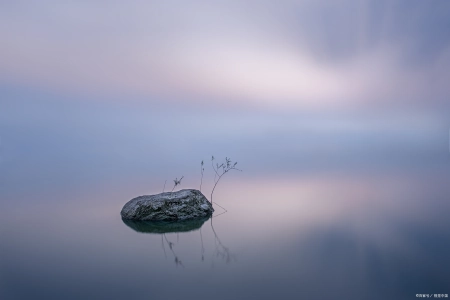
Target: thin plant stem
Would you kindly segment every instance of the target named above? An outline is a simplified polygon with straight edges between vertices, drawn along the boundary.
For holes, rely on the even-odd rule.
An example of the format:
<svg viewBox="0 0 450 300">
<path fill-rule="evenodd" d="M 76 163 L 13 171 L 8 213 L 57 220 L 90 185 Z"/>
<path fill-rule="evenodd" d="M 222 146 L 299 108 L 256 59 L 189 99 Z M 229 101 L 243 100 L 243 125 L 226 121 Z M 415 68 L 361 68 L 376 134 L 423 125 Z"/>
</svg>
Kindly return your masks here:
<svg viewBox="0 0 450 300">
<path fill-rule="evenodd" d="M 213 170 L 214 170 L 215 174 L 214 181 L 214 185 L 211 194 L 210 200 L 211 204 L 215 203 L 218 205 L 216 202 L 213 202 L 213 194 L 217 185 L 222 177 L 231 170 L 233 170 L 242 171 L 235 167 L 237 163 L 236 161 L 233 165 L 231 161 L 232 160 L 227 157 L 225 158 L 225 162 L 220 165 L 218 164 L 217 163 L 215 168 L 214 163 L 214 156 L 212 156 L 211 162 Z M 219 172 L 220 168 L 222 172 L 220 175 Z M 219 205 L 222 208 L 226 211 L 226 209 Z"/>
<path fill-rule="evenodd" d="M 176 186 L 180 185 L 181 184 L 181 180 L 185 177 L 183 176 L 178 180 L 177 178 L 172 181 L 174 181 L 174 185 L 172 191 L 171 189 L 171 193 L 172 193 Z"/>
<path fill-rule="evenodd" d="M 202 184 L 204 170 L 203 166 L 204 162 L 202 160 L 201 165 L 201 177 L 200 190 L 201 192 Z"/>
</svg>

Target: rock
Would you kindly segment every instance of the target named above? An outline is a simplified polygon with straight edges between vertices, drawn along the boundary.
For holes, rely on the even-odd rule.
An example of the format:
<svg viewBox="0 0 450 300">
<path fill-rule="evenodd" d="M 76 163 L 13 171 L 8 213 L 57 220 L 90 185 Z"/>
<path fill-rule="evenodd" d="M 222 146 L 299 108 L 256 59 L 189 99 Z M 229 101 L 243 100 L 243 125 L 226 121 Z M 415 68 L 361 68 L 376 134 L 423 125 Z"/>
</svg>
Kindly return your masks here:
<svg viewBox="0 0 450 300">
<path fill-rule="evenodd" d="M 173 221 L 209 217 L 214 211 L 211 204 L 200 191 L 193 189 L 185 189 L 175 192 L 166 192 L 161 194 L 140 196 L 133 199 L 126 203 L 122 209 L 121 214 L 122 218 L 128 220 L 155 221 Z"/>
</svg>

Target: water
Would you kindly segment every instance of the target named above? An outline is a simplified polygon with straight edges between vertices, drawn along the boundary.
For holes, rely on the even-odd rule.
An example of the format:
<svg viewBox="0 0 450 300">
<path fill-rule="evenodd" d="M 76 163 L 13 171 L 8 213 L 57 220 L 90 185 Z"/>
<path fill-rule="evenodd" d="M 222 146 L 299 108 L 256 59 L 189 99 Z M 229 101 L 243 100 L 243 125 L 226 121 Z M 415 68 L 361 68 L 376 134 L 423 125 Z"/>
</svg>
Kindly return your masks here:
<svg viewBox="0 0 450 300">
<path fill-rule="evenodd" d="M 315 178 L 241 180 L 233 181 L 230 176 L 219 189 L 216 200 L 228 209 L 227 213 L 208 220 L 203 220 L 178 233 L 169 229 L 167 233 L 141 232 L 124 223 L 119 214 L 122 205 L 143 188 L 138 185 L 115 185 L 83 191 L 42 195 L 46 202 L 24 203 L 12 207 L 8 214 L 2 213 L 2 293 L 4 299 L 78 299 L 83 298 L 106 299 L 130 298 L 171 299 L 268 299 L 302 297 L 317 299 L 331 299 L 342 297 L 353 299 L 374 299 L 384 295 L 389 298 L 405 299 L 414 298 L 416 293 L 448 293 L 450 270 L 449 208 L 447 198 L 449 188 L 441 180 L 434 178 L 361 178 L 334 176 Z M 216 207 L 216 214 L 220 213 L 220 208 Z"/>
<path fill-rule="evenodd" d="M 396 132 L 386 131 L 336 129 L 332 126 L 317 131 L 294 121 L 258 117 L 247 123 L 238 117 L 236 127 L 221 124 L 224 119 L 211 117 L 206 127 L 193 112 L 166 117 L 170 128 L 180 127 L 177 133 L 156 126 L 162 119 L 155 113 L 143 114 L 140 109 L 125 110 L 107 105 L 98 109 L 81 105 L 68 109 L 65 104 L 31 108 L 10 102 L 2 112 L 0 131 L 1 142 L 0 283 L 1 299 L 315 299 L 413 299 L 418 294 L 450 294 L 450 288 L 450 196 L 447 128 L 433 128 L 426 132 L 411 133 L 407 123 Z M 206 160 L 203 192 L 208 198 L 213 184 L 208 155 L 218 152 L 217 157 L 228 155 L 238 160 L 243 172 L 228 173 L 216 190 L 214 199 L 228 210 L 224 215 L 218 205 L 213 218 L 188 224 L 180 229 L 170 227 L 154 228 L 125 223 L 120 217 L 120 210 L 127 201 L 136 196 L 161 192 L 165 179 L 186 176 L 180 188 L 199 188 L 201 158 Z M 21 107 L 27 107 L 35 112 L 29 114 Z"/>
</svg>

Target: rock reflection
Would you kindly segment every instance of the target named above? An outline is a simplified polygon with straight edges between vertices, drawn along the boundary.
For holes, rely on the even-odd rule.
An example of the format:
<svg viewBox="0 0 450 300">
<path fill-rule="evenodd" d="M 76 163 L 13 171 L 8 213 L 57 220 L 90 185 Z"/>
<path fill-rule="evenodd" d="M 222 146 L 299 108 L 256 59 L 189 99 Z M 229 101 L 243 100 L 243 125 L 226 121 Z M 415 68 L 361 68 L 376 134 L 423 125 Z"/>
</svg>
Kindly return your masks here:
<svg viewBox="0 0 450 300">
<path fill-rule="evenodd" d="M 194 231 L 200 229 L 202 226 L 209 218 L 202 218 L 200 219 L 189 220 L 176 222 L 153 221 L 138 221 L 122 219 L 123 222 L 129 227 L 136 231 L 141 233 L 160 234 L 161 236 L 161 243 L 164 253 L 166 259 L 167 259 L 166 244 L 170 251 L 173 256 L 176 267 L 180 266 L 184 268 L 182 261 L 176 253 L 174 247 L 176 244 L 167 238 L 166 233 L 177 233 L 177 244 L 179 240 L 179 233 L 186 232 Z M 204 252 L 203 239 L 200 231 L 202 247 L 202 262 L 204 259 Z"/>
<path fill-rule="evenodd" d="M 138 232 L 145 233 L 161 234 L 172 233 L 176 233 L 194 231 L 200 229 L 205 222 L 209 219 L 209 217 L 205 218 L 175 222 L 153 221 L 138 221 L 122 219 L 125 224 L 129 227 Z"/>
<path fill-rule="evenodd" d="M 205 261 L 205 251 L 202 228 L 206 221 L 210 220 L 210 224 L 214 238 L 214 251 L 212 257 L 212 266 L 214 266 L 214 259 L 218 258 L 228 264 L 236 260 L 235 255 L 231 252 L 229 248 L 224 245 L 214 227 L 212 216 L 205 218 L 175 222 L 153 221 L 138 221 L 122 219 L 125 225 L 137 232 L 161 235 L 161 246 L 163 250 L 166 260 L 169 252 L 172 255 L 176 266 L 185 267 L 179 256 L 176 252 L 175 248 L 178 244 L 179 238 L 179 233 L 183 233 L 195 231 L 199 231 L 201 246 L 201 261 Z M 177 241 L 176 243 L 170 240 L 167 236 L 170 233 L 177 233 Z"/>
</svg>

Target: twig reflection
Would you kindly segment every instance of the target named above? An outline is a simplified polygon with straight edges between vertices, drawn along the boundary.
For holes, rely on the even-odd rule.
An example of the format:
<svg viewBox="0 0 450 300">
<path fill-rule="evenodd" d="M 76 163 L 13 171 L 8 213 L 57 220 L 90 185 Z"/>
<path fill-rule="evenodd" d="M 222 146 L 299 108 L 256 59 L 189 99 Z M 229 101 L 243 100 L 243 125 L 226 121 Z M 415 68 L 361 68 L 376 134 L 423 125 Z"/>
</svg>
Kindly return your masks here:
<svg viewBox="0 0 450 300">
<path fill-rule="evenodd" d="M 225 261 L 226 265 L 234 261 L 236 261 L 236 255 L 232 254 L 228 247 L 225 246 L 222 242 L 217 234 L 213 225 L 213 217 L 211 217 L 211 222 L 210 222 L 212 230 L 214 234 L 215 250 L 213 257 L 214 256 L 221 259 Z"/>
<path fill-rule="evenodd" d="M 180 265 L 181 266 L 184 268 L 184 266 L 182 262 L 178 257 L 175 252 L 173 248 L 174 247 L 174 243 L 170 242 L 167 238 L 166 234 L 164 233 L 163 235 L 165 240 L 167 243 L 174 257 L 174 259 L 176 266 Z"/>
<path fill-rule="evenodd" d="M 204 252 L 205 252 L 203 240 L 201 228 L 200 228 L 199 232 L 200 230 L 201 245 L 201 260 L 204 261 Z"/>
<path fill-rule="evenodd" d="M 179 247 L 179 240 L 180 233 L 191 232 L 199 230 L 201 247 L 200 248 L 201 253 L 200 257 L 202 262 L 205 261 L 205 255 L 206 251 L 205 247 L 205 243 L 208 239 L 204 240 L 202 227 L 209 218 L 205 218 L 201 219 L 198 219 L 186 221 L 174 222 L 155 222 L 123 220 L 125 224 L 137 232 L 151 234 L 156 234 L 161 236 L 161 246 L 166 260 L 169 255 L 166 248 L 168 248 L 175 261 L 175 265 L 178 266 L 185 267 L 177 252 L 180 252 L 179 248 L 175 249 L 175 246 Z M 235 256 L 225 245 L 220 238 L 214 226 L 212 216 L 210 224 L 214 239 L 214 250 L 212 254 L 212 262 L 218 258 L 228 264 L 236 260 Z M 177 233 L 177 243 L 170 241 L 167 235 L 169 233 Z M 214 217 L 216 217 L 227 212 L 225 211 Z"/>
</svg>

